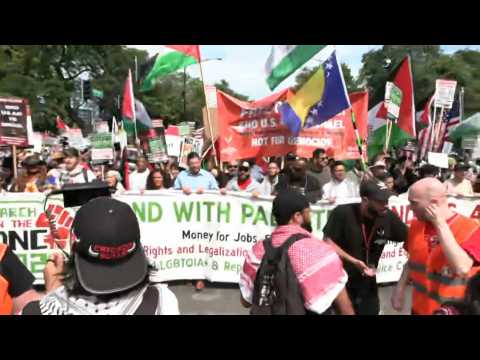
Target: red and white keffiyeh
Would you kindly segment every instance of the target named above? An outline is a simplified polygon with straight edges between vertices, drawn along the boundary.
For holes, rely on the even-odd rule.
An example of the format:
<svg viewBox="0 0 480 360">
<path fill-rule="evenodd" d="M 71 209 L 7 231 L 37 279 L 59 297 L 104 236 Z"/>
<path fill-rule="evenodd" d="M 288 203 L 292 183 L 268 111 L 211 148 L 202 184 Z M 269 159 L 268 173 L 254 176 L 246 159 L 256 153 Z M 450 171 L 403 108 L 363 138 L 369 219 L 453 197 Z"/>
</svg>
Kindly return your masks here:
<svg viewBox="0 0 480 360">
<path fill-rule="evenodd" d="M 323 241 L 317 239 L 298 225 L 287 225 L 277 227 L 272 234 L 272 243 L 274 247 L 279 247 L 292 235 L 301 233 L 309 236 L 294 243 L 289 249 L 288 253 L 293 270 L 296 274 L 305 303 L 305 308 L 310 311 L 321 314 L 327 310 L 346 285 L 348 278 L 341 261 L 334 249 Z M 251 304 L 255 277 L 265 252 L 262 240 L 254 245 L 246 256 L 242 272 L 240 276 L 240 288 L 243 298 Z"/>
</svg>

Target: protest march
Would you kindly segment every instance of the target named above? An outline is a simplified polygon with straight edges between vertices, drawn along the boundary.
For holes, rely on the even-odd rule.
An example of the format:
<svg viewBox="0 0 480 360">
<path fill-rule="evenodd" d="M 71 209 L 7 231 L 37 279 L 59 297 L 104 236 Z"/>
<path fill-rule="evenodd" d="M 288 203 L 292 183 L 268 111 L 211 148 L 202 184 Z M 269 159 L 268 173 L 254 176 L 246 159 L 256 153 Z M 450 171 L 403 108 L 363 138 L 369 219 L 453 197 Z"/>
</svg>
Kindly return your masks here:
<svg viewBox="0 0 480 360">
<path fill-rule="evenodd" d="M 440 46 L 413 46 L 385 45 L 363 55 L 363 66 L 355 77 L 342 57 L 341 48 L 333 45 L 267 45 L 260 82 L 267 96 L 253 99 L 232 89 L 226 80 L 209 84 L 207 71 L 223 58 L 206 58 L 207 45 L 160 45 L 154 55 L 127 45 L 101 45 L 103 56 L 85 59 L 89 45 L 48 45 L 49 56 L 69 50 L 73 60 L 63 59 L 53 76 L 65 88 L 51 92 L 32 81 L 28 92 L 11 85 L 8 75 L 17 74 L 23 66 L 13 54 L 32 56 L 32 79 L 42 72 L 46 50 L 37 45 L 0 45 L 0 315 L 180 315 L 202 310 L 186 309 L 185 296 L 200 308 L 214 290 L 219 302 L 229 302 L 225 294 L 235 294 L 232 314 L 271 315 L 480 315 L 480 113 L 475 111 L 475 90 L 455 66 L 444 71 L 434 62 L 442 57 L 478 73 L 472 59 L 480 58 L 480 52 L 469 49 L 446 55 Z M 107 56 L 120 59 L 121 68 L 112 68 Z"/>
</svg>

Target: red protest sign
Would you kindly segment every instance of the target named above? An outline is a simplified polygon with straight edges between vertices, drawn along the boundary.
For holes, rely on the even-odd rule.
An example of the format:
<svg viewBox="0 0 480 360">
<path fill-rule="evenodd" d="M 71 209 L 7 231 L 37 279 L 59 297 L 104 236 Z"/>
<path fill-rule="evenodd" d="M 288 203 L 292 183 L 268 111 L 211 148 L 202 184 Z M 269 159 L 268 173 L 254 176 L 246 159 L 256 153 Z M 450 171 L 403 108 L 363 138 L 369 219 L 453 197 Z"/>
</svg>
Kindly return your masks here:
<svg viewBox="0 0 480 360">
<path fill-rule="evenodd" d="M 291 90 L 285 90 L 254 102 L 244 102 L 234 98 L 220 91 L 217 94 L 218 106 L 219 128 L 221 135 L 219 139 L 220 157 L 221 161 L 230 161 L 239 159 L 280 156 L 293 152 L 302 157 L 310 158 L 314 150 L 318 148 L 323 148 L 338 160 L 359 158 L 358 148 L 351 120 L 351 111 L 344 111 L 320 126 L 308 129 L 303 129 L 298 136 L 293 136 L 288 128 L 282 123 L 278 107 L 291 94 Z M 367 135 L 368 113 L 368 93 L 351 93 L 352 108 L 355 112 L 360 135 L 364 141 Z"/>
</svg>

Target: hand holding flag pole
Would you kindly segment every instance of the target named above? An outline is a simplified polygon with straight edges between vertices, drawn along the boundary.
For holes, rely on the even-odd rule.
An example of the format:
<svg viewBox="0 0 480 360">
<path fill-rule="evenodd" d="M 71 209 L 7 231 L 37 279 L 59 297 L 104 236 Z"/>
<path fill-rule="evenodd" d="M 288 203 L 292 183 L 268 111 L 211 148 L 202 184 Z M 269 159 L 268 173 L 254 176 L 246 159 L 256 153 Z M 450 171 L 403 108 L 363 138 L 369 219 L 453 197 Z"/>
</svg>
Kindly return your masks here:
<svg viewBox="0 0 480 360">
<path fill-rule="evenodd" d="M 351 107 L 351 117 L 354 130 L 356 138 L 357 145 L 361 160 L 362 170 L 366 172 L 367 171 L 367 167 L 363 153 L 363 141 L 361 137 L 360 136 L 357 125 L 355 113 Z"/>
</svg>

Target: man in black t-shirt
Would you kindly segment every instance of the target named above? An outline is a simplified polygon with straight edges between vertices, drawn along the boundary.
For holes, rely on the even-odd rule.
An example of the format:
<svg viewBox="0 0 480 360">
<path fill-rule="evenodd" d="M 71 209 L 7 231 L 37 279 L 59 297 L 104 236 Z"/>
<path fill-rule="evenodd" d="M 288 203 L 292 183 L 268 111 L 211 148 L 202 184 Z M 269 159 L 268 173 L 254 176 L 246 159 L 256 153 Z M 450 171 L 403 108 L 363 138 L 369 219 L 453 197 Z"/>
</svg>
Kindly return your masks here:
<svg viewBox="0 0 480 360">
<path fill-rule="evenodd" d="M 334 246 L 344 263 L 344 267 L 348 274 L 349 278 L 347 285 L 347 290 L 354 306 L 356 314 L 365 315 L 378 315 L 380 308 L 375 272 L 385 245 L 387 241 L 404 242 L 407 237 L 407 226 L 391 211 L 387 208 L 389 197 L 393 195 L 387 188 L 371 180 L 362 182 L 360 189 L 361 203 L 341 205 L 333 210 L 323 231 L 326 242 Z"/>
<path fill-rule="evenodd" d="M 22 310 L 25 305 L 32 301 L 37 300 L 41 297 L 33 288 L 33 284 L 35 279 L 31 273 L 20 260 L 11 250 L 8 246 L 0 243 L 0 282 L 6 286 L 0 288 L 6 289 L 6 293 L 0 293 L 0 307 L 2 313 L 6 311 L 9 306 L 7 303 L 7 297 L 13 299 L 9 304 L 14 306 L 7 311 L 14 314 Z M 6 312 L 4 315 L 8 315 Z"/>
<path fill-rule="evenodd" d="M 310 203 L 314 203 L 321 199 L 322 194 L 322 190 L 317 179 L 307 173 L 307 163 L 306 159 L 298 159 L 289 167 L 287 173 L 279 175 L 278 182 L 273 191 L 278 194 L 280 192 L 288 189 L 293 190 L 305 196 Z"/>
</svg>

